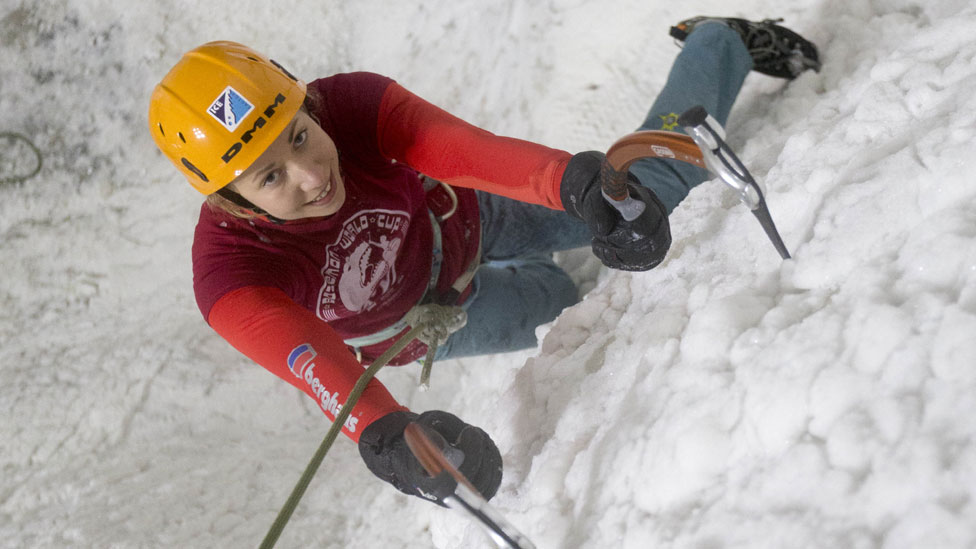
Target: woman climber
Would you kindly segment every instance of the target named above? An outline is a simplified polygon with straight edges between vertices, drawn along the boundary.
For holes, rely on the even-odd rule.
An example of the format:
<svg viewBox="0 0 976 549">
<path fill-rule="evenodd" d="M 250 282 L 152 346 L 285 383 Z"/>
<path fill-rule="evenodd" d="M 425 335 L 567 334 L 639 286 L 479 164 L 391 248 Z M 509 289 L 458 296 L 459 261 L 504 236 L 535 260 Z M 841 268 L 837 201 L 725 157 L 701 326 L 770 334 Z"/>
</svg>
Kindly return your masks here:
<svg viewBox="0 0 976 549">
<path fill-rule="evenodd" d="M 647 205 L 637 220 L 625 222 L 600 194 L 601 152 L 570 153 L 521 140 L 497 136 L 466 123 L 423 100 L 388 78 L 370 73 L 339 74 L 304 83 L 274 61 L 238 43 L 211 42 L 186 53 L 152 92 L 148 125 L 157 145 L 205 198 L 192 248 L 195 295 L 203 316 L 215 331 L 241 352 L 315 399 L 327 416 L 334 419 L 363 370 L 408 329 L 412 311 L 423 305 L 459 306 L 467 314 L 464 326 L 439 338 L 435 359 L 504 352 L 536 345 L 535 329 L 578 301 L 577 287 L 551 259 L 552 252 L 588 245 L 611 269 L 646 270 L 661 262 L 671 242 L 668 215 L 694 186 L 710 177 L 703 169 L 658 158 L 639 161 L 630 168 L 629 194 Z M 700 17 L 681 22 L 670 32 L 685 44 L 640 129 L 676 130 L 673 118 L 691 106 L 702 105 L 723 125 L 746 75 L 751 69 L 789 80 L 820 64 L 813 44 L 771 21 Z M 487 499 L 494 495 L 501 481 L 500 453 L 487 433 L 442 410 L 415 414 L 400 404 L 379 381 L 371 380 L 342 430 L 357 443 L 368 470 L 407 494 L 430 494 L 429 479 L 405 446 L 403 428 L 413 420 L 434 430 L 464 455 L 459 469 Z M 428 345 L 414 340 L 391 363 L 402 364 L 424 357 Z M 461 316 L 450 312 L 445 322 L 459 327 Z"/>
</svg>

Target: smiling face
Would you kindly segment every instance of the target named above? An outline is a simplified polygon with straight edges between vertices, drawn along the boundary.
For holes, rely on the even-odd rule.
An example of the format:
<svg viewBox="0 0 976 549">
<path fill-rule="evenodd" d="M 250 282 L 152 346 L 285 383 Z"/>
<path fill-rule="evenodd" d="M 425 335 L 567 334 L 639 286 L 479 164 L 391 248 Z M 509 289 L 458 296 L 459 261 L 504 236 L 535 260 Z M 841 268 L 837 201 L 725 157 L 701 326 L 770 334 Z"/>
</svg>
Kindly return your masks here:
<svg viewBox="0 0 976 549">
<path fill-rule="evenodd" d="M 286 128 L 261 156 L 227 187 L 275 217 L 286 220 L 328 216 L 338 211 L 345 201 L 346 196 L 339 166 L 338 152 L 333 141 L 304 110 L 299 110 Z"/>
</svg>

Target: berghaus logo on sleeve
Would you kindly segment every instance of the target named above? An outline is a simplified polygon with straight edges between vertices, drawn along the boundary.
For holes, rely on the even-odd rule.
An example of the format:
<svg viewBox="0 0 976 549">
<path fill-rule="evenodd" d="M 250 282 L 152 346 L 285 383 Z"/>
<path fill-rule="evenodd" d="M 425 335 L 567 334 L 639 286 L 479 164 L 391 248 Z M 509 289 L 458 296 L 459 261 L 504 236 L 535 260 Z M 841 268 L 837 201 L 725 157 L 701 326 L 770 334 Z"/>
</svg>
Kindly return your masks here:
<svg viewBox="0 0 976 549">
<path fill-rule="evenodd" d="M 339 401 L 339 392 L 330 392 L 318 377 L 315 371 L 316 365 L 314 361 L 318 354 L 310 343 L 304 343 L 294 348 L 287 357 L 287 364 L 292 373 L 308 385 L 318 400 L 320 407 L 334 417 L 339 414 L 343 406 Z M 345 420 L 344 427 L 351 432 L 355 432 L 359 418 L 351 416 Z"/>
<path fill-rule="evenodd" d="M 296 377 L 300 378 L 304 378 L 305 369 L 310 365 L 317 354 L 313 347 L 309 343 L 304 343 L 292 350 L 287 359 L 287 363 L 289 368 Z"/>
</svg>

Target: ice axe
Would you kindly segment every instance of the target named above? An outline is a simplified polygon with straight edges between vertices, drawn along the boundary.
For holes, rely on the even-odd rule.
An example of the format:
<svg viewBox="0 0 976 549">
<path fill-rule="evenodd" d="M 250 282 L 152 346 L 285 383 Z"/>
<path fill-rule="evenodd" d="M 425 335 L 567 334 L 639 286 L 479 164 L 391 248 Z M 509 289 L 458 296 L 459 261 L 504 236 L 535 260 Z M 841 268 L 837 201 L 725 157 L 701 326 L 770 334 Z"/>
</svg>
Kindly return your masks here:
<svg viewBox="0 0 976 549">
<path fill-rule="evenodd" d="M 477 490 L 463 475 L 448 455 L 449 451 L 454 453 L 454 461 L 463 460 L 463 454 L 458 450 L 449 447 L 442 437 L 436 432 L 416 422 L 412 422 L 404 429 L 404 438 L 410 450 L 430 476 L 436 480 L 443 491 L 449 494 L 441 499 L 445 505 L 466 514 L 485 529 L 492 539 L 500 548 L 513 549 L 535 549 L 534 545 L 483 498 Z"/>
<path fill-rule="evenodd" d="M 644 209 L 645 204 L 630 197 L 627 188 L 627 170 L 632 163 L 643 158 L 664 158 L 677 160 L 709 170 L 735 191 L 741 200 L 757 218 L 766 234 L 783 259 L 789 259 L 790 255 L 774 224 L 761 189 L 747 169 L 724 140 L 725 132 L 721 125 L 700 105 L 686 111 L 678 117 L 678 122 L 690 135 L 665 131 L 645 130 L 632 133 L 623 137 L 614 143 L 606 153 L 606 159 L 601 168 L 601 183 L 604 196 L 620 213 L 628 221 L 636 219 Z"/>
</svg>

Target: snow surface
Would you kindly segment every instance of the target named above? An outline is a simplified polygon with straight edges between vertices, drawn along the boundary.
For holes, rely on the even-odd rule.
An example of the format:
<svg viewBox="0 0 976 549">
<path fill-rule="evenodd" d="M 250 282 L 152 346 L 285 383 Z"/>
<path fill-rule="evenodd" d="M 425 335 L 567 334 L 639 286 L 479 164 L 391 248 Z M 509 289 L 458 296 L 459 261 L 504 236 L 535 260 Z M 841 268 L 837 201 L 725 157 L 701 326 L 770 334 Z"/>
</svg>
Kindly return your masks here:
<svg viewBox="0 0 976 549">
<path fill-rule="evenodd" d="M 99 0 L 2 1 L 0 8 L 0 129 L 29 135 L 45 153 L 45 170 L 28 183 L 0 185 L 0 467 L 0 547 L 248 547 L 260 541 L 329 425 L 313 403 L 238 354 L 206 327 L 192 299 L 189 248 L 200 200 L 153 147 L 144 120 L 150 89 L 184 51 L 211 39 L 235 39 L 268 53 L 307 79 L 352 69 L 381 72 L 476 125 L 572 151 L 603 149 L 638 125 L 678 50 L 666 33 L 669 24 L 697 14 L 779 17 L 820 45 L 825 67 L 789 83 L 751 75 L 728 124 L 730 142 L 768 190 L 769 206 L 795 259 L 781 262 L 751 214 L 719 182 L 704 183 L 671 217 L 675 241 L 667 261 L 649 274 L 610 273 L 576 251 L 563 257 L 590 293 L 546 328 L 539 350 L 435 365 L 432 391 L 417 391 L 418 368 L 386 369 L 380 377 L 412 409 L 446 409 L 492 433 L 506 461 L 497 507 L 542 548 L 747 547 L 976 548 L 976 6 L 967 0 L 751 0 L 742 2 L 617 0 L 354 2 L 226 0 L 142 3 Z M 399 494 L 367 473 L 353 445 L 342 439 L 323 466 L 277 546 L 344 548 L 492 547 L 483 533 L 454 513 Z M 0 140 L 0 178 L 32 164 L 24 145 Z"/>
</svg>

